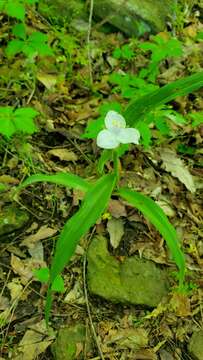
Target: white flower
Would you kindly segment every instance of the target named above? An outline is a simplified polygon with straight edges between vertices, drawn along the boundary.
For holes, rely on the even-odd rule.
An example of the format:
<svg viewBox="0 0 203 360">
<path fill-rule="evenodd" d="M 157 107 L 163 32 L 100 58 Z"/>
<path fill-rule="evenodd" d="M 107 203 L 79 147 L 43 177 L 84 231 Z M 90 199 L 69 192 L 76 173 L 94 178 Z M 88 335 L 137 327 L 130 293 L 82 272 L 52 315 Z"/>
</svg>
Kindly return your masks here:
<svg viewBox="0 0 203 360">
<path fill-rule="evenodd" d="M 123 116 L 118 113 L 114 111 L 109 111 L 106 116 L 104 122 L 105 120 L 105 123 L 106 129 L 100 131 L 97 137 L 96 141 L 98 146 L 105 149 L 113 149 L 117 147 L 121 144 L 129 144 L 127 143 L 139 144 L 139 141 L 140 135 L 139 131 L 133 128 L 126 128 L 126 122 Z"/>
</svg>

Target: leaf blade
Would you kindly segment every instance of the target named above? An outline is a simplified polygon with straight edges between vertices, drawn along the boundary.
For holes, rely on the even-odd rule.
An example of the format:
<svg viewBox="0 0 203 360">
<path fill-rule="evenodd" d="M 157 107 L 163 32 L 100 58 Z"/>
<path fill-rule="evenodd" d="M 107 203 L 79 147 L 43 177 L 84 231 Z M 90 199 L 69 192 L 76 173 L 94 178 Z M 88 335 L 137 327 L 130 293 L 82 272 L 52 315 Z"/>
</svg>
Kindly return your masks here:
<svg viewBox="0 0 203 360">
<path fill-rule="evenodd" d="M 185 271 L 185 260 L 184 255 L 180 248 L 178 239 L 175 228 L 171 224 L 161 208 L 150 198 L 138 192 L 128 189 L 124 188 L 120 188 L 118 192 L 122 197 L 144 214 L 156 228 L 164 238 L 170 250 L 176 264 L 179 269 L 179 274 L 180 286 L 182 286 L 184 281 Z"/>
<path fill-rule="evenodd" d="M 98 219 L 101 216 L 107 205 L 114 187 L 116 180 L 115 174 L 108 174 L 99 179 L 93 187 L 87 193 L 81 207 L 76 214 L 72 216 L 72 218 L 67 221 L 63 229 L 57 242 L 55 254 L 52 263 L 50 273 L 50 284 L 47 294 L 46 304 L 45 309 L 45 313 L 46 323 L 48 323 L 52 300 L 51 299 L 51 286 L 57 276 L 58 276 L 70 259 L 74 252 L 77 244 L 82 236 L 86 234 L 89 229 Z"/>
<path fill-rule="evenodd" d="M 143 122 L 145 117 L 145 114 L 148 113 L 158 106 L 163 104 L 172 100 L 178 96 L 182 96 L 192 92 L 199 89 L 199 88 L 203 87 L 203 71 L 197 73 L 181 79 L 175 81 L 166 85 L 161 88 L 154 91 L 143 96 L 137 100 L 131 102 L 124 112 L 124 116 L 129 127 L 130 126 L 139 127 L 139 124 Z"/>
<path fill-rule="evenodd" d="M 25 187 L 34 183 L 39 182 L 48 182 L 56 184 L 81 190 L 85 192 L 89 190 L 90 189 L 92 185 L 87 181 L 76 175 L 67 173 L 57 173 L 53 175 L 39 174 L 32 175 L 28 178 L 21 184 L 18 186 L 17 191 L 21 190 Z"/>
</svg>

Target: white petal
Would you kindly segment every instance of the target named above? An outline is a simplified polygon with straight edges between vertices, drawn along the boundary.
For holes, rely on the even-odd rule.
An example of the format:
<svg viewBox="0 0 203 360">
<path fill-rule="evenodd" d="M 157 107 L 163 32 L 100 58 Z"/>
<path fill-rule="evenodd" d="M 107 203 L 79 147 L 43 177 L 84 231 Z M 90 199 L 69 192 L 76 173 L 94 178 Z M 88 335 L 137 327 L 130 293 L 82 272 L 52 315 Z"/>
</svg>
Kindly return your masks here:
<svg viewBox="0 0 203 360">
<path fill-rule="evenodd" d="M 115 148 L 119 145 L 119 141 L 118 141 L 116 136 L 111 132 L 108 130 L 104 130 L 100 131 L 97 137 L 96 141 L 98 146 L 105 149 L 111 149 Z"/>
<path fill-rule="evenodd" d="M 115 127 L 121 128 L 125 128 L 126 124 L 126 122 L 123 116 L 115 111 L 109 111 L 106 116 L 105 119 L 105 125 L 107 129 L 109 129 Z"/>
<path fill-rule="evenodd" d="M 121 143 L 126 144 L 128 143 L 139 144 L 140 134 L 138 130 L 133 128 L 128 128 L 124 129 L 120 129 L 119 133 L 116 136 L 117 140 Z"/>
</svg>

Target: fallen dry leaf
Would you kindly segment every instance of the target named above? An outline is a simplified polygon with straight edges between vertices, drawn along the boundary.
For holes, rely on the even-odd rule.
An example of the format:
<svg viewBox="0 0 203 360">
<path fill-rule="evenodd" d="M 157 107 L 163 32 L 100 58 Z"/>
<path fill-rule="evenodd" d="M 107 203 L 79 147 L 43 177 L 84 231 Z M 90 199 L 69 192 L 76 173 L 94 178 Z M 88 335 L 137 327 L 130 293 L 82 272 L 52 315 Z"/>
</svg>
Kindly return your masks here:
<svg viewBox="0 0 203 360">
<path fill-rule="evenodd" d="M 178 293 L 174 293 L 171 299 L 170 304 L 172 308 L 175 312 L 177 316 L 183 317 L 192 316 L 190 304 L 190 300 L 188 296 L 184 294 Z"/>
<path fill-rule="evenodd" d="M 59 148 L 57 149 L 53 149 L 49 151 L 48 150 L 48 154 L 59 158 L 60 160 L 65 161 L 76 161 L 78 160 L 78 156 L 72 151 L 70 151 L 64 148 L 59 149 Z"/>
<path fill-rule="evenodd" d="M 7 284 L 7 288 L 9 289 L 11 297 L 12 302 L 21 297 L 19 296 L 21 295 L 23 290 L 23 286 L 19 283 L 18 279 L 14 279 L 16 278 L 12 279 L 12 281 Z"/>
<path fill-rule="evenodd" d="M 32 329 L 28 330 L 27 330 L 22 339 L 18 345 L 17 349 L 16 354 L 13 358 L 13 360 L 33 360 L 38 359 L 38 356 L 46 350 L 49 345 L 53 342 L 53 336 L 47 336 L 44 324 L 44 323 L 43 319 L 41 322 L 32 327 Z"/>
<path fill-rule="evenodd" d="M 35 244 L 39 241 L 53 236 L 57 233 L 57 229 L 52 228 L 48 227 L 46 226 L 47 225 L 43 226 L 34 234 L 28 236 L 20 243 L 23 245 L 28 247 L 29 248 L 33 248 Z"/>
<path fill-rule="evenodd" d="M 46 265 L 44 261 L 37 260 L 30 258 L 23 260 L 12 254 L 11 255 L 11 266 L 14 273 L 19 275 L 21 279 L 21 283 L 24 285 L 25 285 L 32 279 L 33 275 L 33 270 L 38 268 L 41 267 L 45 267 Z"/>
<path fill-rule="evenodd" d="M 57 81 L 57 76 L 55 75 L 44 73 L 38 73 L 37 75 L 37 79 L 48 89 L 50 90 L 52 88 L 56 85 Z"/>
<path fill-rule="evenodd" d="M 115 343 L 120 348 L 129 348 L 135 350 L 135 349 L 139 349 L 143 347 L 146 347 L 148 343 L 148 336 L 146 330 L 142 328 L 128 328 L 130 329 L 126 329 L 110 330 L 108 335 L 105 340 L 106 344 Z"/>
<path fill-rule="evenodd" d="M 19 180 L 9 175 L 4 175 L 6 174 L 0 176 L 0 183 L 7 184 L 18 184 L 19 182 Z"/>
<path fill-rule="evenodd" d="M 176 153 L 170 149 L 163 149 L 160 153 L 161 158 L 163 162 L 163 165 L 166 171 L 170 172 L 174 177 L 178 178 L 180 182 L 181 182 L 185 185 L 187 189 L 193 193 L 195 192 L 195 185 L 192 176 L 182 160 L 178 157 Z"/>
<path fill-rule="evenodd" d="M 127 215 L 126 209 L 124 204 L 122 204 L 120 200 L 111 199 L 109 202 L 109 206 L 108 209 L 110 213 L 114 218 L 118 218 L 122 216 L 126 217 Z"/>
<path fill-rule="evenodd" d="M 110 236 L 110 242 L 113 248 L 116 249 L 119 245 L 123 235 L 124 235 L 124 225 L 122 220 L 121 219 L 117 219 L 111 218 L 113 219 L 108 220 L 107 225 L 107 229 Z"/>
</svg>

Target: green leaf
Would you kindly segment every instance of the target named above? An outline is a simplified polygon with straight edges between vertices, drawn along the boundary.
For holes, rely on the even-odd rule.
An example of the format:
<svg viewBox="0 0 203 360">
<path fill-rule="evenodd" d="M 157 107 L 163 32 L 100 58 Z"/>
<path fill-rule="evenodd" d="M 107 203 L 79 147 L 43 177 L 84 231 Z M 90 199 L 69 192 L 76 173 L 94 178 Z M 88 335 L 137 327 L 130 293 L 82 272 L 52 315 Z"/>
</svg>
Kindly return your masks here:
<svg viewBox="0 0 203 360">
<path fill-rule="evenodd" d="M 57 275 L 52 284 L 51 289 L 53 291 L 60 292 L 64 292 L 65 290 L 64 283 L 63 279 L 61 275 Z"/>
<path fill-rule="evenodd" d="M 184 125 L 188 122 L 187 121 L 181 114 L 176 111 L 172 109 L 166 110 L 164 109 L 159 111 L 162 112 L 163 116 L 167 117 L 169 119 L 173 122 L 178 125 Z"/>
<path fill-rule="evenodd" d="M 16 132 L 16 128 L 13 119 L 13 108 L 8 106 L 9 107 L 0 107 L 0 133 L 8 138 L 9 138 Z"/>
<path fill-rule="evenodd" d="M 180 288 L 183 284 L 185 275 L 185 260 L 184 255 L 180 248 L 179 240 L 175 229 L 169 221 L 163 211 L 151 198 L 147 197 L 140 193 L 126 188 L 121 188 L 118 192 L 121 196 L 140 211 L 141 211 L 146 218 L 152 223 L 164 238 L 171 252 L 173 258 L 176 264 L 179 269 Z"/>
<path fill-rule="evenodd" d="M 101 155 L 99 159 L 97 167 L 98 171 L 99 174 L 103 174 L 104 170 L 104 167 L 107 162 L 107 161 L 112 160 L 112 151 L 110 150 L 103 150 Z"/>
<path fill-rule="evenodd" d="M 42 282 L 43 283 L 48 283 L 49 279 L 49 277 L 50 273 L 48 268 L 46 267 L 44 268 L 42 268 L 34 270 L 33 272 L 38 281 Z"/>
<path fill-rule="evenodd" d="M 26 28 L 24 23 L 19 23 L 21 24 L 17 24 L 12 27 L 12 31 L 13 35 L 14 35 L 19 38 L 23 40 L 27 39 L 26 38 Z"/>
<path fill-rule="evenodd" d="M 39 0 L 26 0 L 26 3 L 30 5 L 32 5 L 39 2 Z"/>
<path fill-rule="evenodd" d="M 157 107 L 176 98 L 176 97 L 185 95 L 190 93 L 202 87 L 203 85 L 203 71 L 195 74 L 173 82 L 164 86 L 163 87 L 148 94 L 143 96 L 137 100 L 131 102 L 124 112 L 124 116 L 129 127 L 133 126 L 136 127 L 145 120 L 145 116 L 151 111 Z"/>
<path fill-rule="evenodd" d="M 7 3 L 5 10 L 8 16 L 14 17 L 18 19 L 19 20 L 23 21 L 25 17 L 25 7 L 22 1 L 16 0 L 8 0 Z"/>
<path fill-rule="evenodd" d="M 33 117 L 38 116 L 38 112 L 31 108 L 20 108 L 14 111 L 15 110 L 11 107 L 0 107 L 0 133 L 9 138 L 14 134 L 17 132 L 22 132 L 27 134 L 31 134 L 36 131 L 37 131 L 37 128 L 33 121 Z"/>
<path fill-rule="evenodd" d="M 192 126 L 193 127 L 195 127 L 201 125 L 203 122 L 203 111 L 199 111 L 201 112 L 191 113 L 187 115 L 191 116 L 189 117 L 193 119 Z"/>
<path fill-rule="evenodd" d="M 84 236 L 88 231 L 96 222 L 101 216 L 107 206 L 112 192 L 115 185 L 116 178 L 114 174 L 108 174 L 99 179 L 96 183 L 87 193 L 85 197 L 81 207 L 76 214 L 73 215 L 72 218 L 67 221 L 63 229 L 57 242 L 54 257 L 52 261 L 51 269 L 50 274 L 50 286 L 55 279 L 61 272 L 69 261 L 74 252 L 77 245 L 82 236 Z M 45 313 L 46 321 L 48 323 L 51 305 L 51 292 L 49 287 L 47 298 Z"/>
<path fill-rule="evenodd" d="M 167 123 L 165 118 L 162 116 L 157 116 L 155 119 L 155 123 L 156 127 L 160 132 L 163 136 L 171 135 L 170 134 L 170 128 Z"/>
<path fill-rule="evenodd" d="M 76 175 L 67 173 L 57 173 L 53 175 L 51 175 L 37 174 L 33 175 L 26 179 L 23 183 L 18 186 L 17 191 L 21 190 L 25 187 L 34 183 L 39 182 L 48 182 L 72 188 L 81 190 L 85 192 L 91 189 L 92 185 L 87 182 L 87 181 Z"/>
<path fill-rule="evenodd" d="M 6 56 L 8 57 L 12 57 L 21 52 L 23 47 L 24 47 L 24 41 L 15 39 L 13 40 L 11 40 L 8 44 L 5 50 Z"/>
<path fill-rule="evenodd" d="M 17 129 L 23 133 L 30 134 L 32 134 L 38 130 L 35 124 L 34 123 L 33 118 L 39 114 L 37 111 L 31 108 L 20 108 L 15 111 L 14 118 L 15 124 Z"/>
<path fill-rule="evenodd" d="M 149 147 L 151 144 L 151 131 L 148 125 L 144 123 L 142 123 L 139 125 L 139 129 L 141 136 L 141 142 L 145 149 L 149 148 Z"/>
</svg>

